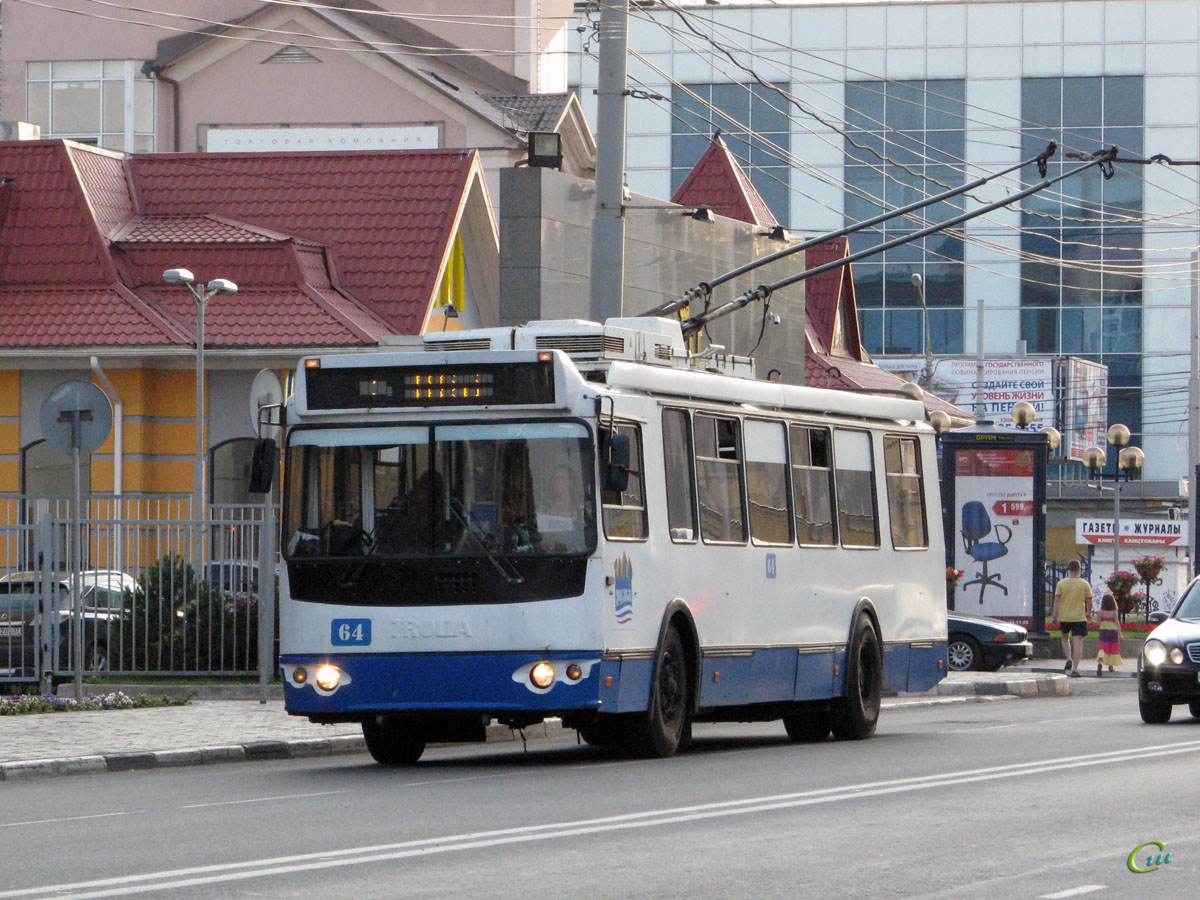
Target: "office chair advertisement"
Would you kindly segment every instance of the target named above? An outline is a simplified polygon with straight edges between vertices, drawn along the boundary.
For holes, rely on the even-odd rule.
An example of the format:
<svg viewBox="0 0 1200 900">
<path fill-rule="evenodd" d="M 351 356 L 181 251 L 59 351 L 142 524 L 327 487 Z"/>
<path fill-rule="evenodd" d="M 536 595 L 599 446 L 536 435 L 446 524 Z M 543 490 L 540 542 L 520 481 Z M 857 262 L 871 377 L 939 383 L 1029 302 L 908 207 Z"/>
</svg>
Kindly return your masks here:
<svg viewBox="0 0 1200 900">
<path fill-rule="evenodd" d="M 1039 432 L 997 427 L 988 421 L 943 435 L 943 501 L 948 565 L 965 572 L 949 598 L 951 609 L 1009 620 L 1029 626 L 1044 620 L 1045 599 L 1043 589 L 1046 472 L 1049 450 L 1048 436 Z"/>
</svg>

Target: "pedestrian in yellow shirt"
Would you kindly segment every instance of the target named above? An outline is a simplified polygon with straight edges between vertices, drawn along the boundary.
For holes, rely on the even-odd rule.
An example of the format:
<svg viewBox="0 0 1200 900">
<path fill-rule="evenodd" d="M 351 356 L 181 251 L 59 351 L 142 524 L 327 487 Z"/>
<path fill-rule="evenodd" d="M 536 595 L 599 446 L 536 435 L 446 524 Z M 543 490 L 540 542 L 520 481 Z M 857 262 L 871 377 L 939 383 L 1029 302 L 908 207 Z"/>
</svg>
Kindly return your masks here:
<svg viewBox="0 0 1200 900">
<path fill-rule="evenodd" d="M 1056 584 L 1052 612 L 1052 620 L 1058 622 L 1066 664 L 1063 668 L 1073 677 L 1079 677 L 1079 664 L 1082 654 L 1083 639 L 1087 632 L 1091 622 L 1093 591 L 1092 586 L 1080 577 L 1081 567 L 1077 560 L 1071 560 L 1067 565 L 1068 576 Z"/>
</svg>

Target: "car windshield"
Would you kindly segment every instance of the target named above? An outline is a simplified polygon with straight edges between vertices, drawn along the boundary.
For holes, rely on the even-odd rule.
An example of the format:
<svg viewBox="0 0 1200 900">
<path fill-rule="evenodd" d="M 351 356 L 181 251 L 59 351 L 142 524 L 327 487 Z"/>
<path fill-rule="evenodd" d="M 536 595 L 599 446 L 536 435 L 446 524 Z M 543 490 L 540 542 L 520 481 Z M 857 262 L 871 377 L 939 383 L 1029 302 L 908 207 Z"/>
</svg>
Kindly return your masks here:
<svg viewBox="0 0 1200 900">
<path fill-rule="evenodd" d="M 1200 578 L 1191 582 L 1180 599 L 1174 612 L 1174 618 L 1200 620 Z"/>
<path fill-rule="evenodd" d="M 340 557 L 362 555 L 385 557 L 493 557 L 523 555 L 586 555 L 594 550 L 596 538 L 593 463 L 589 431 L 576 422 L 529 423 L 318 429 L 298 430 L 290 436 L 288 467 L 290 482 L 286 553 L 291 557 Z"/>
</svg>

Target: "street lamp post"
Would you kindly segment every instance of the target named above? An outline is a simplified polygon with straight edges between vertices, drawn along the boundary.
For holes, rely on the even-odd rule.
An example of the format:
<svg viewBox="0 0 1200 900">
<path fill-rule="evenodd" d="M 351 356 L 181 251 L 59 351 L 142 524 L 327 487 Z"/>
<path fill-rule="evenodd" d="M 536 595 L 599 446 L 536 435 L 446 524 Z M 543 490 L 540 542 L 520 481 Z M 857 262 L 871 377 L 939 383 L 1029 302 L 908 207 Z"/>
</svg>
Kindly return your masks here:
<svg viewBox="0 0 1200 900">
<path fill-rule="evenodd" d="M 1115 424 L 1108 429 L 1106 436 L 1107 442 L 1118 449 L 1117 470 L 1111 477 L 1113 481 L 1114 505 L 1113 564 L 1114 572 L 1120 571 L 1120 514 L 1121 480 L 1130 481 L 1144 465 L 1145 455 L 1141 448 L 1127 446 L 1131 436 L 1129 429 L 1124 424 Z M 1107 456 L 1103 448 L 1092 446 L 1084 451 L 1083 460 L 1093 478 L 1103 479 L 1105 475 L 1100 471 L 1106 463 Z"/>
<path fill-rule="evenodd" d="M 197 285 L 192 272 L 186 269 L 168 269 L 162 275 L 167 284 L 186 285 L 194 300 L 197 312 L 196 339 L 196 454 L 194 462 L 194 479 L 193 492 L 194 516 L 201 520 L 205 518 L 205 472 L 206 452 L 204 436 L 205 413 L 204 398 L 204 378 L 205 370 L 204 347 L 204 321 L 206 305 L 212 296 L 220 294 L 232 295 L 237 293 L 237 285 L 226 279 L 213 279 L 206 285 Z"/>
<path fill-rule="evenodd" d="M 924 373 L 920 382 L 922 387 L 928 388 L 932 381 L 933 367 L 931 345 L 931 333 L 928 310 L 922 275 L 914 272 L 911 277 L 911 282 L 917 291 L 921 305 L 923 321 L 923 337 L 925 361 Z"/>
</svg>

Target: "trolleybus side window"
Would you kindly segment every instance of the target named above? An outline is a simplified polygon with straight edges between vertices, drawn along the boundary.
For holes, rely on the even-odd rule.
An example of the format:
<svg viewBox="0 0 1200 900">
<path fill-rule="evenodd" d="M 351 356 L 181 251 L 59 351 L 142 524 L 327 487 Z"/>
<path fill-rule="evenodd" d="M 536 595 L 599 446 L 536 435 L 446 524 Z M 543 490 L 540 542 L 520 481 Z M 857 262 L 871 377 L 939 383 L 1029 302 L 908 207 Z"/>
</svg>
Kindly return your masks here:
<svg viewBox="0 0 1200 900">
<path fill-rule="evenodd" d="M 790 442 L 795 521 L 798 542 L 803 545 L 835 545 L 837 536 L 833 516 L 833 473 L 829 429 L 794 425 L 790 429 Z"/>
<path fill-rule="evenodd" d="M 644 540 L 647 536 L 647 519 L 642 472 L 642 443 L 640 426 L 617 423 L 615 433 L 629 437 L 629 450 L 628 483 L 623 491 L 603 490 L 602 495 L 603 521 L 606 536 L 611 539 L 629 539 Z"/>
<path fill-rule="evenodd" d="M 884 436 L 884 450 L 891 536 L 894 548 L 925 548 L 928 544 L 928 538 L 921 478 L 919 450 L 917 439 L 913 437 Z"/>
<path fill-rule="evenodd" d="M 664 472 L 666 491 L 669 534 L 673 542 L 694 542 L 696 538 L 696 521 L 693 465 L 693 454 L 689 415 L 684 409 L 663 409 L 662 436 L 664 451 Z"/>
<path fill-rule="evenodd" d="M 751 538 L 756 543 L 784 545 L 793 543 L 787 477 L 787 454 L 785 425 L 780 422 L 747 419 L 744 424 L 745 432 L 746 476 L 749 504 Z"/>
<path fill-rule="evenodd" d="M 873 454 L 870 434 L 865 431 L 838 429 L 834 431 L 834 452 L 839 528 L 843 547 L 879 547 L 879 532 L 875 487 Z"/>
<path fill-rule="evenodd" d="M 701 535 L 706 542 L 731 543 L 744 543 L 747 537 L 741 462 L 742 452 L 738 419 L 698 414 L 694 417 L 697 487 L 700 515 Z"/>
</svg>

